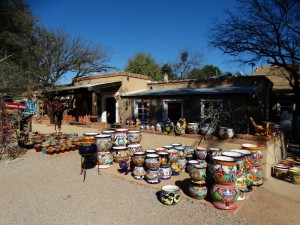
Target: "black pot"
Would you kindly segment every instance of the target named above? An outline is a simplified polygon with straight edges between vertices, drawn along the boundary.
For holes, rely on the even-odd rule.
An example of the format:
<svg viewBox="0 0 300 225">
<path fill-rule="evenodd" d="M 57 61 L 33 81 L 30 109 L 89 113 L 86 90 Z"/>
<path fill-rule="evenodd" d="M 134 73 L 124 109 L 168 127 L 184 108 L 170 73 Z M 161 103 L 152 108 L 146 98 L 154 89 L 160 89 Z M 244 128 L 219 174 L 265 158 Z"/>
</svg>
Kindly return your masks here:
<svg viewBox="0 0 300 225">
<path fill-rule="evenodd" d="M 92 144 L 88 145 L 80 145 L 79 148 L 79 154 L 84 155 L 91 155 L 96 153 L 97 151 L 97 145 L 95 144 Z"/>
</svg>

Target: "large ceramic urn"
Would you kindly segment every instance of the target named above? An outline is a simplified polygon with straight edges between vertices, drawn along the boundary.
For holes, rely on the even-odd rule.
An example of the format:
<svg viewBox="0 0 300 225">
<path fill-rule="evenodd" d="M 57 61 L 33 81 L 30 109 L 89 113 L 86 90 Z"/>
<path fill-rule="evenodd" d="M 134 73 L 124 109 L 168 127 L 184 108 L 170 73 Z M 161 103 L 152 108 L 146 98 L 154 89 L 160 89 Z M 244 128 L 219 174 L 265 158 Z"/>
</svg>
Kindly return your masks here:
<svg viewBox="0 0 300 225">
<path fill-rule="evenodd" d="M 127 136 L 128 130 L 129 129 L 124 128 L 116 128 L 115 130 L 115 134 L 114 145 L 117 146 L 126 146 L 128 142 Z"/>
<path fill-rule="evenodd" d="M 137 130 L 131 130 L 133 131 L 128 131 L 128 144 L 136 144 L 140 143 L 140 142 L 142 138 L 141 132 Z"/>
<path fill-rule="evenodd" d="M 234 183 L 237 177 L 237 168 L 236 161 L 234 158 L 226 156 L 215 156 L 214 158 L 213 156 L 213 161 L 210 167 L 210 171 L 215 182 L 221 184 L 230 184 Z"/>
<path fill-rule="evenodd" d="M 98 151 L 103 151 L 105 152 L 110 151 L 113 145 L 112 139 L 110 135 L 106 134 L 102 134 L 100 135 L 96 135 L 95 138 L 95 142 L 97 146 Z"/>
<path fill-rule="evenodd" d="M 115 146 L 112 148 L 113 158 L 114 162 L 118 163 L 122 161 L 128 162 L 127 161 L 129 160 L 130 156 L 130 154 L 128 148 L 125 146 Z"/>
<path fill-rule="evenodd" d="M 161 164 L 160 160 L 159 159 L 159 155 L 157 154 L 147 154 L 146 156 L 145 163 L 146 167 L 150 170 L 158 170 Z"/>
</svg>

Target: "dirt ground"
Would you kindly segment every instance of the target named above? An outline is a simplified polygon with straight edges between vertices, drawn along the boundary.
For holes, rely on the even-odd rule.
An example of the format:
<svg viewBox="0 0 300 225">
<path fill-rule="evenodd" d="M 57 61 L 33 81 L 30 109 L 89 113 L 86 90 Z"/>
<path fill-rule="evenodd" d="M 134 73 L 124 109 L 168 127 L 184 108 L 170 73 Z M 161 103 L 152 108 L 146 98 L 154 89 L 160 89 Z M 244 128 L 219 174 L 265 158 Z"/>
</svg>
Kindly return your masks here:
<svg viewBox="0 0 300 225">
<path fill-rule="evenodd" d="M 263 185 L 258 187 L 254 187 L 254 190 L 246 195 L 246 200 L 237 202 L 237 209 L 229 212 L 236 216 L 250 220 L 255 224 L 284 224 L 286 225 L 291 224 L 299 224 L 300 200 L 300 186 L 295 185 L 271 177 L 264 181 Z M 131 176 L 120 173 L 119 174 L 117 164 L 108 169 L 102 169 L 100 173 L 107 173 L 129 181 L 144 185 L 157 190 L 160 190 L 161 186 L 165 184 L 175 184 L 181 187 L 183 194 L 183 198 L 193 202 L 193 201 L 200 202 L 188 196 L 187 185 L 188 174 L 183 174 L 178 177 L 174 177 L 170 180 L 161 182 L 159 185 L 151 185 L 144 181 L 136 180 Z M 54 128 L 51 126 L 43 124 L 33 124 L 33 131 L 38 131 L 42 133 L 46 133 L 53 132 Z M 64 125 L 62 131 L 67 133 L 80 131 L 83 132 L 94 131 L 93 128 L 74 128 L 74 126 Z M 205 205 L 209 205 L 213 208 L 209 200 L 199 201 Z M 87 179 L 93 179 L 89 176 L 90 171 L 87 171 Z M 44 156 L 48 158 L 52 156 Z M 298 150 L 295 150 L 298 155 Z"/>
</svg>

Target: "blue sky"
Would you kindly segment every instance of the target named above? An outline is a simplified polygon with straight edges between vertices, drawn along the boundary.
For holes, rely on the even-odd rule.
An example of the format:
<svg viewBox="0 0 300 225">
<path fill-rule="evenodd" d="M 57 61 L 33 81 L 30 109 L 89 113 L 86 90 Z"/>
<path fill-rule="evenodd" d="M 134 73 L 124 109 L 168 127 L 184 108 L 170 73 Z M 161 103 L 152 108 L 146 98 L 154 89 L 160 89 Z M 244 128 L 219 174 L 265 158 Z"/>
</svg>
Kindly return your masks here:
<svg viewBox="0 0 300 225">
<path fill-rule="evenodd" d="M 159 65 L 172 62 L 179 59 L 179 52 L 184 49 L 188 48 L 192 51 L 198 51 L 202 53 L 204 57 L 203 66 L 207 64 L 212 64 L 219 67 L 222 72 L 233 72 L 242 71 L 243 73 L 250 74 L 252 69 L 250 66 L 240 67 L 225 62 L 230 58 L 222 53 L 218 50 L 213 50 L 208 47 L 208 41 L 206 35 L 212 22 L 212 19 L 216 16 L 222 17 L 222 11 L 227 8 L 232 10 L 235 5 L 235 0 L 134 0 L 29 0 L 25 0 L 30 6 L 31 12 L 38 17 L 41 26 L 56 28 L 63 28 L 65 31 L 75 35 L 81 35 L 85 40 L 97 43 L 113 51 L 109 65 L 117 67 L 122 72 L 127 64 L 128 58 L 132 58 L 137 52 L 143 52 L 151 55 Z M 65 80 L 64 84 L 70 82 L 69 78 Z"/>
</svg>

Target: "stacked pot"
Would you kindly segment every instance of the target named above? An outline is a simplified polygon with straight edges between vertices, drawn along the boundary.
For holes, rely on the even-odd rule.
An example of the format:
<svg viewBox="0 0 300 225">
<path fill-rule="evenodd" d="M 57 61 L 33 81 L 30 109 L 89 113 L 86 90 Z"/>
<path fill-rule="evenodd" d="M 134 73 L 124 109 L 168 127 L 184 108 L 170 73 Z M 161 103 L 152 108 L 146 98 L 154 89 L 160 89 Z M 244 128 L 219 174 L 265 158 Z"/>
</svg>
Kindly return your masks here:
<svg viewBox="0 0 300 225">
<path fill-rule="evenodd" d="M 95 136 L 96 143 L 98 152 L 97 153 L 98 168 L 104 169 L 107 168 L 111 167 L 113 163 L 113 156 L 111 152 L 111 151 L 113 144 L 113 138 L 112 133 L 102 131 L 102 133 L 98 135 Z"/>
</svg>

